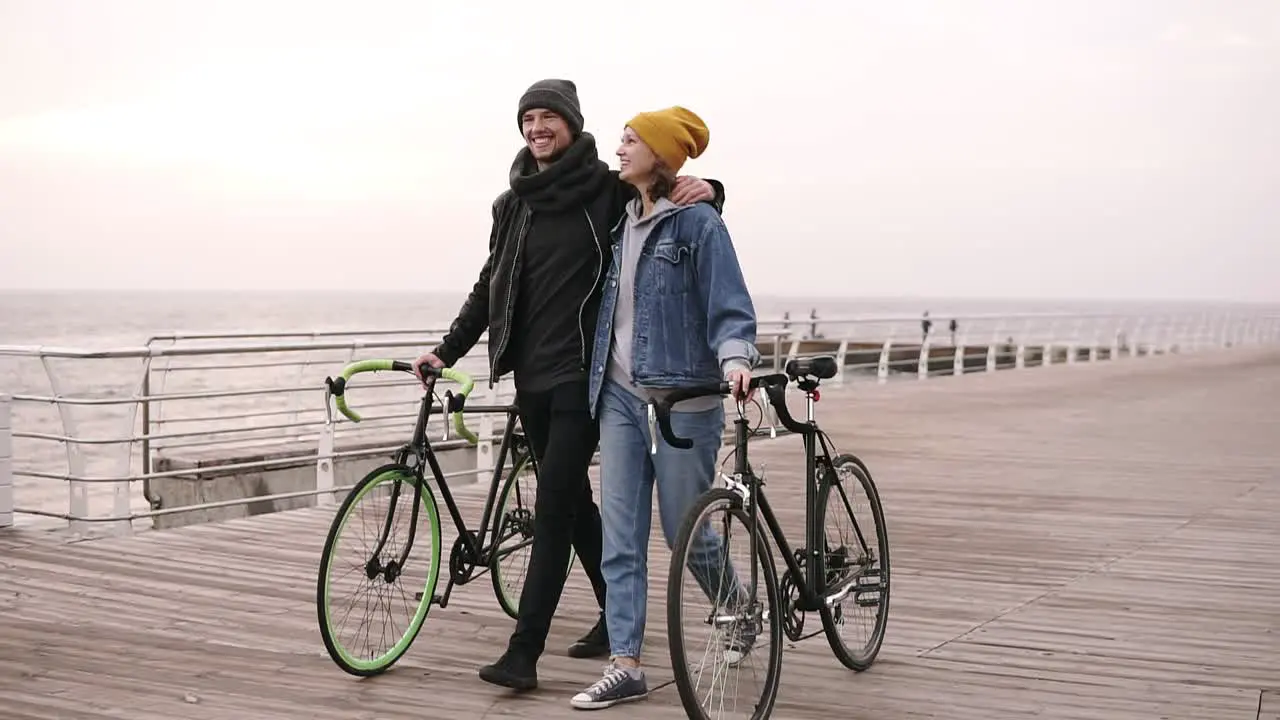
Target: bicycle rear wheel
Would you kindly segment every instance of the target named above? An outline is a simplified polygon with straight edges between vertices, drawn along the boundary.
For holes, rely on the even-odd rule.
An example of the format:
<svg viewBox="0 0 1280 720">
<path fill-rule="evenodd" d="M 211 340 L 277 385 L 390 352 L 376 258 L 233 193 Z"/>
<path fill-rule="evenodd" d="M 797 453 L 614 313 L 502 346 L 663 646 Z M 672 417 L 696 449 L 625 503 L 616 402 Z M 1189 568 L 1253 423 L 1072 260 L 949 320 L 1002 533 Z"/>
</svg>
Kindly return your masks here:
<svg viewBox="0 0 1280 720">
<path fill-rule="evenodd" d="M 317 610 L 321 635 L 330 657 L 342 670 L 357 676 L 376 675 L 388 669 L 404 655 L 420 630 L 430 607 L 439 575 L 441 531 L 435 498 L 430 488 L 406 466 L 392 463 L 375 469 L 356 484 L 335 515 L 322 551 L 317 588 Z M 413 527 L 412 545 L 402 567 L 400 561 Z M 415 488 L 421 490 L 416 519 L 414 509 Z M 388 619 L 397 611 L 405 615 L 398 623 Z M 357 532 L 359 537 L 344 545 L 339 543 Z M 385 542 L 379 553 L 373 553 L 385 535 Z M 348 588 L 354 597 L 346 598 Z"/>
<path fill-rule="evenodd" d="M 500 493 L 494 518 L 495 532 L 490 560 L 490 572 L 495 594 L 502 609 L 513 619 L 518 619 L 518 609 L 532 550 L 537 487 L 536 464 L 529 455 L 523 455 L 516 462 L 508 476 Z M 565 575 L 571 571 L 575 558 L 575 552 L 571 546 Z"/>
<path fill-rule="evenodd" d="M 698 719 L 740 717 L 758 720 L 768 717 L 776 700 L 780 680 L 783 633 L 776 570 L 763 530 L 764 519 L 757 521 L 753 567 L 751 550 L 750 521 L 739 494 L 719 487 L 703 494 L 688 511 L 673 545 L 667 592 L 668 640 L 675 682 L 687 716 Z M 734 536 L 742 537 L 735 546 Z"/>
<path fill-rule="evenodd" d="M 848 668 L 861 672 L 873 665 L 883 642 L 887 623 L 890 592 L 890 564 L 888 535 L 878 493 L 865 465 L 853 455 L 843 454 L 833 460 L 835 476 L 819 500 L 819 517 L 823 518 L 824 538 L 823 568 L 825 572 L 828 602 L 819 611 L 829 643 L 837 659 Z"/>
</svg>

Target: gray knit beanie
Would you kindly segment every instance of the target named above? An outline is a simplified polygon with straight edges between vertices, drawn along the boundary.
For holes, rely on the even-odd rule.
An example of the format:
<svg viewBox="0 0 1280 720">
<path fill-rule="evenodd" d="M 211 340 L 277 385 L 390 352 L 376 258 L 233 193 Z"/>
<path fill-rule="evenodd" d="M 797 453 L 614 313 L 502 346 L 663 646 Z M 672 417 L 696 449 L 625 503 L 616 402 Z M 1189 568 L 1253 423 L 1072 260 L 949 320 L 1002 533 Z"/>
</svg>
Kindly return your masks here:
<svg viewBox="0 0 1280 720">
<path fill-rule="evenodd" d="M 557 79 L 543 79 L 530 86 L 520 99 L 517 116 L 517 125 L 522 129 L 524 113 L 531 109 L 540 108 L 551 110 L 563 117 L 569 126 L 573 137 L 577 137 L 583 130 L 583 119 L 580 107 L 575 83 L 569 80 Z"/>
</svg>

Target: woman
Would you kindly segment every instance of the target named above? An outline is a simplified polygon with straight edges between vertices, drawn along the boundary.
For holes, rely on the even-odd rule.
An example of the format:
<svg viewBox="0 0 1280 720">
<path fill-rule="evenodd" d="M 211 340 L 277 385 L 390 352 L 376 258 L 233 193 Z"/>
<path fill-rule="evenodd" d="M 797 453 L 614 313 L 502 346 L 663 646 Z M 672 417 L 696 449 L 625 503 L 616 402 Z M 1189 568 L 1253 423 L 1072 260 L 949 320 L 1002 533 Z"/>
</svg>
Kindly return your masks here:
<svg viewBox="0 0 1280 720">
<path fill-rule="evenodd" d="M 620 177 L 639 192 L 612 233 L 614 252 L 598 317 L 590 378 L 590 408 L 600 421 L 601 507 L 604 538 L 602 569 L 607 587 L 605 614 L 612 659 L 601 680 L 572 698 L 573 707 L 593 709 L 647 697 L 647 686 L 639 661 L 646 620 L 648 543 L 655 483 L 662 528 L 669 548 L 692 502 L 711 487 L 725 422 L 722 399 L 715 396 L 686 401 L 673 408 L 672 428 L 695 443 L 692 449 L 680 450 L 658 441 L 656 455 L 651 455 L 645 402 L 675 388 L 729 380 L 737 394 L 744 396 L 757 361 L 755 312 L 728 233 L 716 210 L 704 204 L 678 206 L 669 199 L 676 174 L 688 158 L 700 156 L 710 139 L 707 127 L 697 115 L 679 106 L 638 115 L 625 126 L 619 150 Z M 705 591 L 721 604 L 741 592 L 735 578 L 723 575 L 719 538 L 708 530 L 692 558 L 693 571 Z M 749 640 L 738 637 L 729 642 L 745 652 Z"/>
</svg>

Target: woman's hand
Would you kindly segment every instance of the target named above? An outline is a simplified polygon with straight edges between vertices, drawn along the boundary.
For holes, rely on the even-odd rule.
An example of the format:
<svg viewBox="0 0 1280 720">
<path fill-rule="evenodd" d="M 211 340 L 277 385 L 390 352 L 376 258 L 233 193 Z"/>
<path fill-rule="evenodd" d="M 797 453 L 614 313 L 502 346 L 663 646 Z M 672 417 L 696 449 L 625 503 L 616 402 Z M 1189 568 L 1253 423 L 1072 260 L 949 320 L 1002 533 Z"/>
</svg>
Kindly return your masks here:
<svg viewBox="0 0 1280 720">
<path fill-rule="evenodd" d="M 750 371 L 741 369 L 734 369 L 729 371 L 726 378 L 730 385 L 730 389 L 731 393 L 734 398 L 749 401 L 754 398 L 755 389 L 750 387 L 752 376 Z"/>
</svg>

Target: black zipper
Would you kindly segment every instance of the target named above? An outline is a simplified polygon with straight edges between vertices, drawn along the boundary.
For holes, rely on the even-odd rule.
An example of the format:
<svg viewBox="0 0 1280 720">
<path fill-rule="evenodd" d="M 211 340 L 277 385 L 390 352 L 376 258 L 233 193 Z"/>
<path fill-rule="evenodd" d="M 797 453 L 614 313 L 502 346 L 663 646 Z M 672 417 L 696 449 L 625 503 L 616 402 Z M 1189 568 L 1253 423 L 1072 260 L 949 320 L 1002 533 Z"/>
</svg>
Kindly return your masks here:
<svg viewBox="0 0 1280 720">
<path fill-rule="evenodd" d="M 578 326 L 580 335 L 581 349 L 581 360 L 583 370 L 590 371 L 585 333 L 583 326 L 583 315 L 587 303 L 595 292 L 600 281 L 603 268 L 603 250 L 593 220 L 584 204 L 583 209 L 592 234 L 597 256 L 597 269 L 592 288 L 580 305 Z"/>
<path fill-rule="evenodd" d="M 517 234 L 515 252 L 513 258 L 507 290 L 505 313 L 505 326 L 506 332 L 497 351 L 493 355 L 489 386 L 492 389 L 497 380 L 497 362 L 506 348 L 512 331 L 511 328 L 515 273 L 521 259 L 522 246 L 527 230 L 529 212 L 525 210 L 522 216 L 520 230 Z"/>
</svg>

